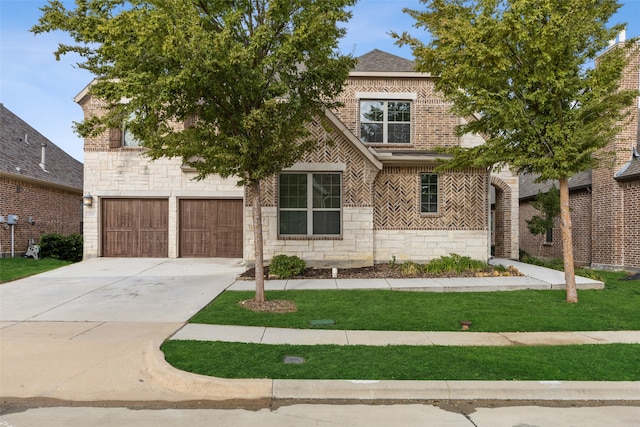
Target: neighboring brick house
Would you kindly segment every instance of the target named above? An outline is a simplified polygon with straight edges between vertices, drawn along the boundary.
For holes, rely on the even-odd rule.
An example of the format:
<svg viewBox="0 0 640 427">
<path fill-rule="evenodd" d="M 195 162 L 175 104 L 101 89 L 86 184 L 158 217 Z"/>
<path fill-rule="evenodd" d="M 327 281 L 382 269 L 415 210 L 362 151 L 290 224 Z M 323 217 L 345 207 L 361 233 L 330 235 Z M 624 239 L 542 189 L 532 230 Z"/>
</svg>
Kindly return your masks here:
<svg viewBox="0 0 640 427">
<path fill-rule="evenodd" d="M 640 160 L 638 153 L 640 146 L 640 124 L 639 120 L 640 96 L 630 108 L 631 119 L 625 127 L 608 146 L 605 151 L 614 153 L 614 158 L 593 171 L 592 183 L 593 191 L 593 233 L 592 266 L 600 268 L 640 270 Z M 621 83 L 621 88 L 640 89 L 640 53 L 637 49 L 626 70 Z M 619 48 L 614 45 L 611 49 Z M 640 48 L 639 41 L 636 46 Z"/>
<path fill-rule="evenodd" d="M 318 140 L 318 148 L 290 168 L 262 183 L 262 195 L 265 260 L 281 253 L 300 256 L 311 265 L 368 265 L 393 259 L 423 261 L 453 253 L 484 259 L 489 258 L 489 187 L 494 184 L 502 204 L 498 221 L 505 232 L 500 237 L 499 253 L 517 257 L 517 203 L 517 178 L 508 173 L 492 176 L 484 169 L 436 173 L 438 147 L 480 144 L 482 139 L 469 135 L 457 138 L 454 128 L 464 120 L 449 113 L 449 106 L 434 90 L 434 78 L 427 74 L 415 72 L 413 62 L 375 49 L 359 58 L 358 65 L 350 75 L 340 99 L 344 106 L 326 114 L 329 128 L 312 123 L 311 130 Z M 182 167 L 178 159 L 152 161 L 143 156 L 143 150 L 126 138 L 126 130 L 113 132 L 85 141 L 85 190 L 97 198 L 93 208 L 85 210 L 85 258 L 100 256 L 200 256 L 243 257 L 249 265 L 254 261 L 251 196 L 231 180 L 213 176 L 194 182 L 195 171 Z M 88 116 L 100 113 L 100 104 L 89 96 L 87 88 L 75 98 Z"/>
<path fill-rule="evenodd" d="M 0 254 L 5 257 L 11 255 L 12 228 L 8 223 L 9 215 L 17 215 L 18 219 L 13 227 L 13 255 L 25 253 L 30 238 L 37 242 L 43 233 L 52 233 L 69 234 L 82 232 L 82 201 L 83 167 L 82 163 L 74 159 L 9 110 L 0 103 L 0 214 L 3 218 L 0 228 Z"/>
<path fill-rule="evenodd" d="M 575 263 L 591 265 L 596 268 L 615 269 L 640 270 L 640 154 L 640 125 L 638 119 L 640 108 L 640 97 L 630 109 L 630 121 L 603 151 L 613 154 L 613 158 L 609 158 L 595 170 L 575 175 L 570 181 L 570 198 L 573 232 Z M 525 221 L 534 214 L 530 202 L 540 189 L 544 192 L 551 184 L 532 185 L 532 177 L 521 177 L 520 186 L 520 244 L 522 249 L 533 255 L 539 254 L 544 257 L 562 257 L 562 251 L 559 224 L 554 228 L 552 237 L 553 243 L 540 245 L 541 237 L 533 237 L 528 231 Z M 634 57 L 626 70 L 620 88 L 633 89 L 640 89 L 640 53 L 636 51 Z M 616 44 L 612 49 L 620 47 Z"/>
<path fill-rule="evenodd" d="M 543 235 L 534 235 L 529 232 L 527 222 L 535 215 L 540 215 L 540 212 L 535 209 L 532 204 L 539 192 L 546 193 L 554 184 L 558 189 L 558 183 L 548 182 L 536 183 L 534 175 L 521 175 L 519 195 L 520 199 L 520 235 L 519 239 L 520 249 L 533 256 L 547 259 L 562 258 L 562 241 L 559 216 L 555 220 L 555 226 Z M 581 266 L 590 265 L 592 261 L 592 202 L 591 198 L 592 188 L 592 176 L 591 171 L 578 173 L 569 179 L 570 207 L 571 212 L 574 253 L 574 260 L 576 264 Z"/>
</svg>

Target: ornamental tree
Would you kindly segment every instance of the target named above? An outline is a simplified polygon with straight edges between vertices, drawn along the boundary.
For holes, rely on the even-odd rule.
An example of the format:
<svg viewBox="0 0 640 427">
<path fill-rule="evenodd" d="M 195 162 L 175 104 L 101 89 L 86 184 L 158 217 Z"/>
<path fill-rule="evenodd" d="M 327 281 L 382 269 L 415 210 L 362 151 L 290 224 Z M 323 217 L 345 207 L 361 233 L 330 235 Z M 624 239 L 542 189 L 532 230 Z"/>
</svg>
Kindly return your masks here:
<svg viewBox="0 0 640 427">
<path fill-rule="evenodd" d="M 306 127 L 314 118 L 323 117 L 325 109 L 336 107 L 335 101 L 354 64 L 353 57 L 339 54 L 338 41 L 346 31 L 339 25 L 351 18 L 347 9 L 355 0 L 76 0 L 74 9 L 68 9 L 56 0 L 42 7 L 43 14 L 31 31 L 37 34 L 57 30 L 68 33 L 76 43 L 72 45 L 60 44 L 55 54 L 57 58 L 68 53 L 76 53 L 84 60 L 77 65 L 99 77 L 89 92 L 106 103 L 108 112 L 103 116 L 90 118 L 75 126 L 81 136 L 92 136 L 126 123 L 128 128 L 145 148 L 145 154 L 152 158 L 177 157 L 197 171 L 197 180 L 212 174 L 237 178 L 238 185 L 247 186 L 253 201 L 256 273 L 256 301 L 264 302 L 264 279 L 260 182 L 295 163 L 316 146 Z"/>
<path fill-rule="evenodd" d="M 416 58 L 417 70 L 437 74 L 436 88 L 453 104 L 452 112 L 471 119 L 457 130 L 462 134 L 468 132 L 483 134 L 486 144 L 470 149 L 456 148 L 450 151 L 455 155 L 444 167 L 497 166 L 508 165 L 517 172 L 538 174 L 540 181 L 559 180 L 561 225 L 567 302 L 577 303 L 569 204 L 568 178 L 577 172 L 593 168 L 599 159 L 596 155 L 621 130 L 637 91 L 619 89 L 619 84 L 633 40 L 624 47 L 617 46 L 598 56 L 623 28 L 623 24 L 607 26 L 607 22 L 620 6 L 615 0 L 424 0 L 426 11 L 404 10 L 416 20 L 416 27 L 424 27 L 430 34 L 430 40 L 424 43 L 409 34 L 396 35 L 400 44 L 409 44 Z M 597 57 L 597 67 L 592 67 Z"/>
</svg>

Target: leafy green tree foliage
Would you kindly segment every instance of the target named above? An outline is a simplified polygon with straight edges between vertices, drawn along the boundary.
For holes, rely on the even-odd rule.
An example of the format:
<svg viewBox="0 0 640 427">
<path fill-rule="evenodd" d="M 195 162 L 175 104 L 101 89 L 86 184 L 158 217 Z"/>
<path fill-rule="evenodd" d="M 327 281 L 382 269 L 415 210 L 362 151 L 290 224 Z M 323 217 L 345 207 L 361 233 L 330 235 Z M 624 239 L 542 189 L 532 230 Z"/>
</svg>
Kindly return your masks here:
<svg viewBox="0 0 640 427">
<path fill-rule="evenodd" d="M 539 191 L 536 197 L 532 203 L 533 207 L 540 212 L 540 215 L 534 215 L 531 219 L 526 221 L 528 229 L 533 235 L 543 235 L 554 226 L 554 220 L 560 213 L 560 204 L 559 191 L 557 187 L 554 185 L 546 192 Z"/>
<path fill-rule="evenodd" d="M 151 158 L 176 157 L 197 170 L 199 180 L 211 174 L 237 178 L 238 185 L 246 185 L 253 200 L 256 262 L 256 300 L 264 301 L 264 287 L 260 182 L 294 163 L 313 148 L 315 143 L 305 126 L 323 116 L 325 109 L 336 107 L 334 102 L 354 64 L 354 58 L 339 53 L 337 43 L 346 31 L 339 26 L 351 16 L 346 8 L 357 0 L 77 0 L 74 9 L 67 9 L 58 0 L 47 3 L 38 24 L 31 29 L 35 34 L 62 29 L 73 37 L 75 45 L 59 45 L 56 56 L 74 52 L 85 60 L 78 65 L 100 78 L 89 88 L 92 95 L 105 101 L 108 113 L 85 120 L 76 127 L 82 136 L 96 135 L 126 122 L 128 128 L 142 144 Z"/>
<path fill-rule="evenodd" d="M 426 11 L 406 10 L 416 21 L 416 26 L 425 28 L 431 35 L 429 42 L 424 43 L 408 34 L 396 35 L 400 42 L 412 46 L 418 69 L 439 76 L 435 86 L 453 105 L 452 112 L 471 119 L 459 128 L 460 133 L 472 132 L 484 135 L 486 144 L 470 149 L 453 148 L 454 159 L 445 167 L 508 165 L 517 172 L 540 174 L 540 180 L 554 179 L 559 181 L 564 260 L 568 302 L 577 302 L 568 196 L 568 178 L 575 173 L 593 168 L 598 159 L 598 154 L 620 129 L 638 91 L 618 90 L 622 72 L 627 63 L 630 45 L 613 48 L 597 59 L 597 67 L 589 68 L 598 55 L 623 28 L 621 24 L 608 27 L 607 22 L 620 6 L 615 0 L 424 0 Z"/>
</svg>

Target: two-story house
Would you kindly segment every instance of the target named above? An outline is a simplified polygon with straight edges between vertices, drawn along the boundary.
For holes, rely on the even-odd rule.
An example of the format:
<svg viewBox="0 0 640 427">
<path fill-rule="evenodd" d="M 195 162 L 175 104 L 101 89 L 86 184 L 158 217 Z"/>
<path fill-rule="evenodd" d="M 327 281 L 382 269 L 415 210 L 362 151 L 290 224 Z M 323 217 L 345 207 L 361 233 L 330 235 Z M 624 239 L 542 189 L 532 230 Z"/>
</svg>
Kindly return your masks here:
<svg viewBox="0 0 640 427">
<path fill-rule="evenodd" d="M 496 189 L 495 227 L 497 256 L 517 258 L 517 178 L 507 171 L 495 176 L 485 169 L 439 172 L 435 170 L 442 155 L 435 152 L 438 147 L 481 144 L 483 139 L 472 135 L 456 136 L 455 129 L 464 119 L 450 114 L 449 106 L 434 89 L 434 76 L 415 72 L 413 62 L 375 49 L 360 57 L 344 88 L 340 100 L 344 106 L 325 115 L 331 127 L 309 124 L 318 142 L 316 150 L 288 169 L 262 183 L 265 260 L 277 254 L 298 255 L 310 265 L 349 266 L 408 260 L 420 262 L 452 253 L 483 259 L 489 258 L 491 226 L 489 195 L 491 185 Z M 251 195 L 232 180 L 211 176 L 201 181 L 194 181 L 195 171 L 183 167 L 178 159 L 148 160 L 136 140 L 121 128 L 85 141 L 85 190 L 95 198 L 93 205 L 85 209 L 85 258 L 101 256 L 176 257 L 242 257 L 249 265 L 254 261 Z M 87 117 L 101 112 L 100 100 L 92 99 L 86 87 L 76 98 Z"/>
</svg>

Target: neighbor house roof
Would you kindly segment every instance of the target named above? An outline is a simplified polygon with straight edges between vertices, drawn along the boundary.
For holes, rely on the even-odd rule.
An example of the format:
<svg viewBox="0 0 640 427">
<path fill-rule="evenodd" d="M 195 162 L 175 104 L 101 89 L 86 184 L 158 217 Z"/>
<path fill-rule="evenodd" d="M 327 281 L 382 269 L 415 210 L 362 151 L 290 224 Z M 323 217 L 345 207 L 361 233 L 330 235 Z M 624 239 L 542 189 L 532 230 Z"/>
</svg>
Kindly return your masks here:
<svg viewBox="0 0 640 427">
<path fill-rule="evenodd" d="M 559 185 L 557 180 L 550 180 L 538 183 L 536 180 L 539 175 L 529 174 L 521 174 L 519 177 L 519 199 L 521 200 L 535 198 L 539 191 L 545 193 L 554 185 L 554 183 L 557 188 Z M 569 178 L 569 190 L 573 191 L 590 187 L 592 179 L 592 174 L 590 170 L 589 171 L 579 172 Z"/>
<path fill-rule="evenodd" d="M 0 174 L 13 178 L 50 184 L 60 187 L 82 191 L 83 185 L 83 164 L 69 155 L 0 103 Z M 42 159 L 43 144 L 44 146 L 44 163 L 42 166 Z"/>
<path fill-rule="evenodd" d="M 415 65 L 413 61 L 401 57 L 376 49 L 375 49 L 357 58 L 357 63 L 354 72 L 415 72 Z"/>
<path fill-rule="evenodd" d="M 640 179 L 640 154 L 636 148 L 633 152 L 631 160 L 626 164 L 623 167 L 613 178 L 617 181 L 629 181 L 633 180 Z"/>
</svg>

